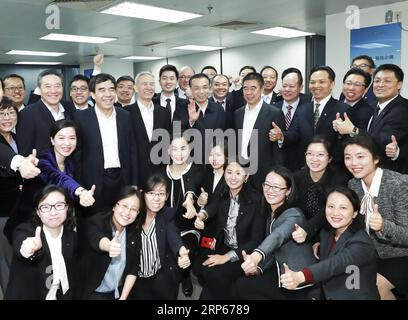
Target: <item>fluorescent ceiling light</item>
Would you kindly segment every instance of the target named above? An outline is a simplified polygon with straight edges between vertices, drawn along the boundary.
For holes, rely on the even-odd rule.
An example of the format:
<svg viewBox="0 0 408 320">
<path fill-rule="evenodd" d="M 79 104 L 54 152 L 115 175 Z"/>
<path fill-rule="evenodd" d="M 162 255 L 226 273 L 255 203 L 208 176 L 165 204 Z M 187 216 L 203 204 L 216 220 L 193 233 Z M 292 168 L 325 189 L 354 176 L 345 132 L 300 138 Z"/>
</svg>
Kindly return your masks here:
<svg viewBox="0 0 408 320">
<path fill-rule="evenodd" d="M 36 62 L 24 61 L 20 61 L 22 62 L 17 62 L 14 64 L 27 65 L 55 65 L 62 64 L 62 62 Z"/>
<path fill-rule="evenodd" d="M 203 15 L 181 11 L 168 9 L 146 5 L 125 1 L 102 11 L 101 12 L 103 13 L 131 17 L 149 20 L 159 21 L 163 22 L 176 23 L 195 18 L 202 16 Z"/>
<path fill-rule="evenodd" d="M 120 59 L 135 60 L 155 60 L 164 59 L 164 57 L 157 57 L 141 56 L 127 56 L 129 57 L 124 57 Z"/>
<path fill-rule="evenodd" d="M 104 43 L 109 42 L 118 39 L 116 38 L 96 37 L 84 36 L 76 35 L 62 34 L 51 33 L 39 39 L 47 40 L 62 41 L 86 43 Z"/>
<path fill-rule="evenodd" d="M 210 51 L 222 49 L 226 48 L 224 47 L 204 46 L 197 45 L 183 45 L 185 46 L 174 47 L 170 49 L 183 50 L 201 51 Z"/>
<path fill-rule="evenodd" d="M 61 56 L 66 54 L 67 53 L 55 52 L 50 52 L 36 51 L 18 50 L 12 50 L 8 52 L 6 52 L 6 54 L 15 55 L 23 55 L 42 56 L 51 56 L 56 57 Z"/>
<path fill-rule="evenodd" d="M 303 36 L 313 35 L 316 33 L 311 33 L 297 30 L 295 29 L 291 29 L 283 27 L 273 27 L 275 28 L 271 28 L 254 31 L 250 32 L 252 33 L 271 36 L 277 37 L 288 38 L 300 37 Z"/>
<path fill-rule="evenodd" d="M 369 43 L 365 44 L 357 45 L 352 46 L 356 48 L 369 49 L 374 49 L 387 47 L 391 47 L 391 45 L 379 43 Z"/>
</svg>

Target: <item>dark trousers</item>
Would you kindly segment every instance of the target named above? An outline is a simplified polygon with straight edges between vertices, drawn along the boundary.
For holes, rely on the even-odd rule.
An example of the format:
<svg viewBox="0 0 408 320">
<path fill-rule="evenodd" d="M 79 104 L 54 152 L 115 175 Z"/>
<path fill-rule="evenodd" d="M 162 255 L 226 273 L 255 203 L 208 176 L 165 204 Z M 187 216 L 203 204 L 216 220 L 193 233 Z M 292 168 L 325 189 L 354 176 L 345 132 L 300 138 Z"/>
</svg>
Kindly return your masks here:
<svg viewBox="0 0 408 320">
<path fill-rule="evenodd" d="M 138 277 L 131 293 L 128 299 L 141 300 L 173 300 L 177 299 L 178 289 L 178 284 L 167 274 L 161 268 L 154 276 L 147 278 Z"/>
</svg>

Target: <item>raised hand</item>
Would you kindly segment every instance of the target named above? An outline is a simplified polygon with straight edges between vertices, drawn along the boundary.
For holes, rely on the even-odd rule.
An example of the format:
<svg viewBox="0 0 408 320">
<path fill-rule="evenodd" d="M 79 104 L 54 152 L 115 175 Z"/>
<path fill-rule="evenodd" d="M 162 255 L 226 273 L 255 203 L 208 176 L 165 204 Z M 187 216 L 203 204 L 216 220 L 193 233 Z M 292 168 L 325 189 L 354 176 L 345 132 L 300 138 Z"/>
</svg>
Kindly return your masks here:
<svg viewBox="0 0 408 320">
<path fill-rule="evenodd" d="M 201 186 L 201 192 L 198 199 L 198 203 L 200 207 L 203 207 L 207 205 L 208 201 L 208 194 Z"/>
<path fill-rule="evenodd" d="M 96 187 L 97 186 L 93 185 L 92 186 L 90 190 L 84 190 L 79 194 L 80 204 L 80 205 L 84 207 L 88 207 L 93 205 L 95 201 L 94 194 Z"/>
<path fill-rule="evenodd" d="M 35 252 L 42 248 L 41 232 L 41 228 L 42 227 L 38 226 L 35 231 L 35 236 L 26 238 L 22 243 L 20 250 L 20 253 L 23 257 L 28 258 L 35 254 Z"/>
<path fill-rule="evenodd" d="M 269 132 L 269 139 L 272 143 L 273 142 L 280 140 L 283 140 L 283 134 L 281 129 L 274 123 L 276 122 L 272 122 L 272 128 Z"/>
<path fill-rule="evenodd" d="M 298 243 L 304 243 L 306 240 L 307 234 L 305 230 L 299 226 L 300 225 L 295 224 L 295 230 L 292 234 L 292 238 Z"/>
<path fill-rule="evenodd" d="M 284 273 L 282 274 L 280 279 L 283 287 L 289 290 L 293 290 L 297 288 L 299 284 L 304 282 L 305 278 L 303 272 L 295 272 L 290 269 L 287 265 L 286 263 L 283 264 L 284 268 Z"/>
<path fill-rule="evenodd" d="M 37 155 L 36 149 L 33 149 L 31 154 L 23 159 L 19 167 L 18 168 L 19 171 L 21 176 L 26 179 L 34 178 L 35 177 L 41 173 L 40 169 L 38 168 L 37 167 L 39 160 L 36 155 Z"/>
<path fill-rule="evenodd" d="M 121 252 L 121 247 L 119 239 L 120 232 L 116 230 L 115 235 L 111 241 L 110 240 L 109 251 L 109 257 L 114 258 L 120 256 Z"/>
<path fill-rule="evenodd" d="M 374 231 L 383 231 L 384 225 L 384 220 L 378 209 L 378 204 L 374 204 L 373 208 L 374 210 L 372 214 L 370 215 L 369 220 L 369 227 Z"/>
<path fill-rule="evenodd" d="M 197 111 L 195 101 L 196 100 L 190 99 L 190 102 L 188 106 L 189 122 L 191 126 L 198 120 L 200 114 L 200 110 L 199 107 Z"/>
<path fill-rule="evenodd" d="M 95 66 L 99 68 L 101 68 L 102 65 L 104 61 L 104 55 L 102 54 L 98 54 L 94 56 L 93 60 L 94 66 Z"/>
<path fill-rule="evenodd" d="M 191 264 L 189 257 L 189 249 L 186 249 L 185 246 L 182 246 L 179 251 L 178 264 L 179 267 L 183 269 L 184 269 L 188 268 Z"/>
<path fill-rule="evenodd" d="M 395 136 L 393 135 L 391 135 L 391 143 L 387 144 L 385 150 L 386 156 L 392 159 L 397 155 L 398 147 L 398 143 Z"/>
<path fill-rule="evenodd" d="M 262 258 L 261 254 L 254 252 L 250 255 L 248 255 L 243 249 L 242 254 L 244 261 L 241 265 L 241 267 L 246 275 L 248 276 L 257 274 L 258 270 L 257 267 Z"/>
</svg>

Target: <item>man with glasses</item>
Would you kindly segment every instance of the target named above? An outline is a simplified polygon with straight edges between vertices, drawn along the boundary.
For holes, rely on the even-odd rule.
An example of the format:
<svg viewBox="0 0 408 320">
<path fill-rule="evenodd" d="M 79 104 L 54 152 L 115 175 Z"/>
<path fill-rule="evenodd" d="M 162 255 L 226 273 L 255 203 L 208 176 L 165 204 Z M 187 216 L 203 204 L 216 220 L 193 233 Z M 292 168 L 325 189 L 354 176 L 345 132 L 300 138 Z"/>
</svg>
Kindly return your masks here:
<svg viewBox="0 0 408 320">
<path fill-rule="evenodd" d="M 370 56 L 366 55 L 360 55 L 355 57 L 354 57 L 352 61 L 351 68 L 357 68 L 362 70 L 367 73 L 372 77 L 375 70 L 375 65 L 374 61 Z M 375 108 L 376 104 L 377 104 L 377 100 L 374 94 L 373 89 L 372 83 L 371 83 L 365 88 L 367 89 L 365 92 L 364 96 L 363 96 L 367 103 L 374 108 Z M 343 100 L 344 98 L 343 92 L 338 100 Z"/>
<path fill-rule="evenodd" d="M 84 76 L 79 74 L 79 75 L 74 76 L 71 81 L 69 86 L 70 90 L 70 96 L 72 99 L 73 106 L 74 106 L 76 110 L 84 110 L 91 106 L 88 102 L 88 100 L 90 95 L 89 86 L 89 80 L 88 78 Z"/>
<path fill-rule="evenodd" d="M 188 99 L 192 97 L 191 95 L 191 91 L 189 86 L 189 82 L 190 78 L 195 74 L 194 68 L 193 70 L 190 66 L 184 66 L 180 69 L 179 74 L 178 83 L 178 87 L 175 91 L 175 95 L 179 97 L 179 98 Z"/>
<path fill-rule="evenodd" d="M 4 84 L 4 95 L 8 97 L 13 101 L 13 106 L 14 104 L 17 108 L 19 112 L 20 111 L 25 108 L 24 101 L 26 92 L 25 89 L 25 82 L 23 77 L 19 75 L 15 74 L 10 74 L 6 76 L 5 76 L 3 80 Z"/>
</svg>

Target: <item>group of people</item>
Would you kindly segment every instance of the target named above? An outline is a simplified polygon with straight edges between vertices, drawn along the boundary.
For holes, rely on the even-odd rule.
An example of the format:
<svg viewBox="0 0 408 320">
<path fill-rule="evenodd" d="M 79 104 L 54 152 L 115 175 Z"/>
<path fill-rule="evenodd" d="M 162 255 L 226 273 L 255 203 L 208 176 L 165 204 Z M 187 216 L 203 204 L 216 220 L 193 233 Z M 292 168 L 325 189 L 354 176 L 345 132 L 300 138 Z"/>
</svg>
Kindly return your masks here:
<svg viewBox="0 0 408 320">
<path fill-rule="evenodd" d="M 241 68 L 236 90 L 230 91 L 230 77 L 217 73 L 214 67 L 206 66 L 199 74 L 189 67 L 162 66 L 159 73 L 160 93 L 156 94 L 154 74 L 142 71 L 134 78 L 125 75 L 117 80 L 109 74 L 99 72 L 90 79 L 77 75 L 70 83 L 72 102 L 62 102 L 63 78 L 56 70 L 45 70 L 38 77 L 39 94 L 37 101 L 23 108 L 20 100 L 2 92 L 19 93 L 25 81 L 15 74 L 6 78 L 0 89 L 0 138 L 1 234 L 1 286 L 6 299 L 177 299 L 179 283 L 186 297 L 192 294 L 191 272 L 197 277 L 202 289 L 200 299 L 387 299 L 404 298 L 408 288 L 408 277 L 397 271 L 408 265 L 408 181 L 405 175 L 408 170 L 408 101 L 399 95 L 404 75 L 399 66 L 387 64 L 376 67 L 368 55 L 354 58 L 352 68 L 344 75 L 341 102 L 331 96 L 336 74 L 328 65 L 312 68 L 309 83 L 310 96 L 303 94 L 303 76 L 297 68 L 288 68 L 282 72 L 282 86 L 279 93 L 274 91 L 278 74 L 275 68 L 266 65 L 258 74 L 252 65 Z M 94 61 L 98 68 L 102 63 L 99 55 Z M 13 86 L 6 79 L 19 79 Z"/>
</svg>

